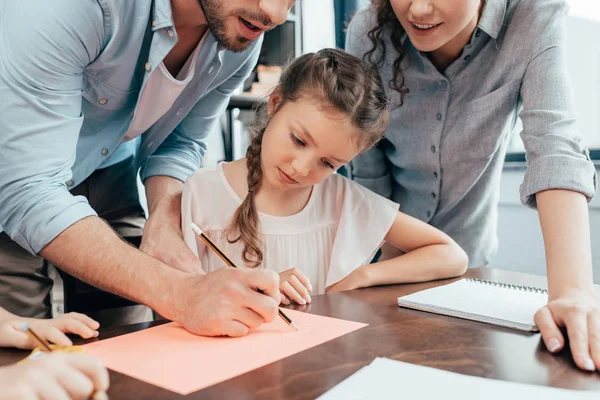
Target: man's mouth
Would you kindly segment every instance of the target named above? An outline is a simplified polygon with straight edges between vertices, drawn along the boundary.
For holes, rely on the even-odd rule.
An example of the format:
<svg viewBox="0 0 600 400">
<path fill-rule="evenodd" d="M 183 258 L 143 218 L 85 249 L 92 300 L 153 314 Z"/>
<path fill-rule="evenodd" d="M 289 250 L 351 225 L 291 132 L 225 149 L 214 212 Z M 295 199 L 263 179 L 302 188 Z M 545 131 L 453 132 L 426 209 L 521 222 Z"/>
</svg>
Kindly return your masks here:
<svg viewBox="0 0 600 400">
<path fill-rule="evenodd" d="M 239 17 L 240 21 L 251 30 L 255 32 L 259 32 L 264 30 L 263 29 L 253 24 L 249 21 L 243 18 Z"/>
</svg>

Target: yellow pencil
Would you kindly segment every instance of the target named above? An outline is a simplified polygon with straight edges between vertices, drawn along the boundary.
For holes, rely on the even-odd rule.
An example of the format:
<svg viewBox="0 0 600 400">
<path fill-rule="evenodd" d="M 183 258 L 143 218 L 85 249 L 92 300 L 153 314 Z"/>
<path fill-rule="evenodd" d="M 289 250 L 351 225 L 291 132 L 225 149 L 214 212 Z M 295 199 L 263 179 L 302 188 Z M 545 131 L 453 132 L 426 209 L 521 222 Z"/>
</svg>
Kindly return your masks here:
<svg viewBox="0 0 600 400">
<path fill-rule="evenodd" d="M 205 244 L 212 250 L 229 266 L 234 268 L 238 268 L 237 267 L 230 258 L 226 256 L 224 252 L 220 250 L 214 242 L 206 235 L 203 232 L 196 224 L 192 222 L 191 225 L 192 230 L 196 233 Z M 296 330 L 298 330 L 297 326 L 294 323 L 280 308 L 278 311 L 279 316 L 289 325 L 293 327 Z M 261 293 L 264 293 L 259 289 L 257 290 Z"/>
</svg>

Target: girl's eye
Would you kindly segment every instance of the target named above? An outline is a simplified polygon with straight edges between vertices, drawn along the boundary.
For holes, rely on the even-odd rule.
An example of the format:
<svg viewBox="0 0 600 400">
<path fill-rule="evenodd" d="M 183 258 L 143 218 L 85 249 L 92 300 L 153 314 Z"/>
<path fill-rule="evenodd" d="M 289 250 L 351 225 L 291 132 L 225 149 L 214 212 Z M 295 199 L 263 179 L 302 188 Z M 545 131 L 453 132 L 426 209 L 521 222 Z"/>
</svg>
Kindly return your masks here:
<svg viewBox="0 0 600 400">
<path fill-rule="evenodd" d="M 296 136 L 294 134 L 290 133 L 290 136 L 293 142 L 297 145 L 303 147 L 305 146 L 305 143 L 300 139 Z"/>
<path fill-rule="evenodd" d="M 326 160 L 322 160 L 323 165 L 331 169 L 335 170 L 335 167 L 330 163 Z"/>
</svg>

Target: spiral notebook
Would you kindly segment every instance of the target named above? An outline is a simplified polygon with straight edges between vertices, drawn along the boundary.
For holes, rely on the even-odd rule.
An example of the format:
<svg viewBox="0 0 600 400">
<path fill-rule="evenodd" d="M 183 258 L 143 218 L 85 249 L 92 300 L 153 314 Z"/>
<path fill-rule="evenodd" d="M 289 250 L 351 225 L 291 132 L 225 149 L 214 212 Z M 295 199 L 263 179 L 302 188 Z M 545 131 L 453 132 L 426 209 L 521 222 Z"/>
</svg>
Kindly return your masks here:
<svg viewBox="0 0 600 400">
<path fill-rule="evenodd" d="M 534 321 L 534 314 L 547 303 L 547 290 L 530 286 L 523 286 L 470 278 L 465 278 L 450 284 L 429 289 L 398 298 L 398 306 L 449 316 L 478 321 L 524 331 L 539 331 Z"/>
</svg>

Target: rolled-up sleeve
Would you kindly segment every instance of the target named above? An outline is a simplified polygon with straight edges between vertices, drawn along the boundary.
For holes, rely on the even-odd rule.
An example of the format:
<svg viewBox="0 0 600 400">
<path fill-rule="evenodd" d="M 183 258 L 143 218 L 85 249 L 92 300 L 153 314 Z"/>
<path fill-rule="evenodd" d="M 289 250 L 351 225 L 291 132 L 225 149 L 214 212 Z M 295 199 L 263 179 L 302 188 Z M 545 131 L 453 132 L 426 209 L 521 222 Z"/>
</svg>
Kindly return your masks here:
<svg viewBox="0 0 600 400">
<path fill-rule="evenodd" d="M 349 177 L 356 182 L 382 196 L 387 198 L 391 198 L 394 183 L 390 170 L 389 162 L 384 150 L 386 139 L 384 138 L 379 144 L 360 154 L 352 160 L 348 167 Z M 357 12 L 348 27 L 345 47 L 346 51 L 353 55 L 362 59 L 364 55 L 369 49 L 371 45 L 367 35 L 368 26 L 371 26 L 373 16 L 370 8 L 363 8 Z"/>
<path fill-rule="evenodd" d="M 38 253 L 58 235 L 76 221 L 95 213 L 84 197 L 75 197 L 70 194 L 65 183 L 72 177 L 71 168 L 75 159 L 77 141 L 82 122 L 81 108 L 83 68 L 97 56 L 103 44 L 103 18 L 101 9 L 93 2 L 74 2 L 67 0 L 44 2 L 34 0 L 4 1 L 4 8 L 0 13 L 0 166 L 0 228 L 21 246 L 33 254 Z"/>
<path fill-rule="evenodd" d="M 218 119 L 225 111 L 230 98 L 236 89 L 240 87 L 250 74 L 257 62 L 262 42 L 262 37 L 253 47 L 248 58 L 236 73 L 206 96 L 200 99 L 194 106 L 190 112 L 177 127 L 148 159 L 141 169 L 140 174 L 142 180 L 158 175 L 173 177 L 183 182 L 200 167 L 204 155 L 206 151 L 206 138 L 213 131 Z"/>
<path fill-rule="evenodd" d="M 565 18 L 567 7 L 563 2 L 556 2 L 555 7 L 543 7 L 545 15 L 537 15 L 532 17 L 546 19 L 537 26 L 543 26 L 543 32 L 538 36 L 539 42 L 527 67 L 520 92 L 523 106 L 520 116 L 523 123 L 523 129 L 521 136 L 527 153 L 527 171 L 520 189 L 521 202 L 529 207 L 536 208 L 536 193 L 550 189 L 563 189 L 583 193 L 589 200 L 596 194 L 596 173 L 595 168 L 589 157 L 589 153 L 576 127 L 576 121 L 566 62 L 566 41 Z"/>
</svg>

